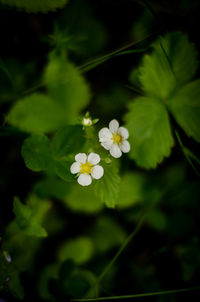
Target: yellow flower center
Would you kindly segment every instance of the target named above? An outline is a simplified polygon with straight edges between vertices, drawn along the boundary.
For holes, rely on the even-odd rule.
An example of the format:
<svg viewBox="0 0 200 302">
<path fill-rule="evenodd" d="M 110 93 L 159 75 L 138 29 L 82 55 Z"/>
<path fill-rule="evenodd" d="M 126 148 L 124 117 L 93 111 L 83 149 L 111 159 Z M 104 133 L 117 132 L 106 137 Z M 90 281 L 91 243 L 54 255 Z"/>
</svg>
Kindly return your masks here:
<svg viewBox="0 0 200 302">
<path fill-rule="evenodd" d="M 113 141 L 114 143 L 119 145 L 122 144 L 122 143 L 124 139 L 121 135 L 117 133 L 113 133 Z"/>
<path fill-rule="evenodd" d="M 91 173 L 93 169 L 93 165 L 91 163 L 87 162 L 82 164 L 81 164 L 80 168 L 80 172 L 84 174 L 91 174 Z"/>
</svg>

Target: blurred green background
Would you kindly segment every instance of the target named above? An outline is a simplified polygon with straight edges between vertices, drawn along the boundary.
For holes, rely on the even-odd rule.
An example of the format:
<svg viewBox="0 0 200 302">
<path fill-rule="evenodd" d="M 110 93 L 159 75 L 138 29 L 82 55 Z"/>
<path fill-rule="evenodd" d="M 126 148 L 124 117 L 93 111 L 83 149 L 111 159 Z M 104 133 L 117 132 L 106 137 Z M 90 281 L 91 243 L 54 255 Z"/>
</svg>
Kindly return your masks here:
<svg viewBox="0 0 200 302">
<path fill-rule="evenodd" d="M 58 0 L 54 1 L 0 0 L 0 108 L 1 170 L 0 185 L 1 197 L 0 220 L 0 301 L 69 301 L 73 298 L 90 298 L 127 295 L 193 287 L 199 286 L 200 260 L 199 224 L 200 218 L 200 162 L 199 158 L 200 126 L 199 56 L 200 44 L 198 30 L 200 23 L 200 1 L 179 0 L 173 1 L 96 0 Z M 113 118 L 118 119 L 121 125 L 126 125 L 130 132 L 131 152 L 110 163 L 107 152 L 98 146 L 97 133 L 102 127 L 106 127 Z M 91 151 L 100 152 L 101 157 L 108 160 L 104 162 L 105 177 L 86 188 L 79 186 L 68 170 L 77 153 Z M 170 302 L 186 300 L 198 301 L 200 294 L 199 290 L 176 294 L 140 298 L 140 301 Z M 93 126 L 83 129 L 81 122 L 86 112 L 100 121 Z M 128 237 L 135 230 L 135 236 L 124 248 L 118 259 L 107 269 L 109 264 Z"/>
</svg>

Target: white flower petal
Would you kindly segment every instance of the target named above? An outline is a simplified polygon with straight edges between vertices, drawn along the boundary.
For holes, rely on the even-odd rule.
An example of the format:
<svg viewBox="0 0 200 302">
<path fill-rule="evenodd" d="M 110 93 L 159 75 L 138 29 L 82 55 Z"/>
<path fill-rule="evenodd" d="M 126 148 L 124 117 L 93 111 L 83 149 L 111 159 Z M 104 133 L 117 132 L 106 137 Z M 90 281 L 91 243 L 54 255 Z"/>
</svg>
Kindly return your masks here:
<svg viewBox="0 0 200 302">
<path fill-rule="evenodd" d="M 93 178 L 98 179 L 99 179 L 103 176 L 104 172 L 104 170 L 102 166 L 98 165 L 97 165 L 95 166 L 94 166 L 91 174 Z"/>
<path fill-rule="evenodd" d="M 106 150 L 110 150 L 111 147 L 113 143 L 113 140 L 111 139 L 106 139 L 102 141 L 101 144 Z"/>
<path fill-rule="evenodd" d="M 80 164 L 81 163 L 75 162 L 71 165 L 70 170 L 72 174 L 74 174 L 78 173 L 80 170 Z"/>
<path fill-rule="evenodd" d="M 93 153 L 93 152 L 89 154 L 88 157 L 88 162 L 94 165 L 98 164 L 100 161 L 100 157 L 97 153 Z"/>
<path fill-rule="evenodd" d="M 86 174 L 81 174 L 78 178 L 77 180 L 79 184 L 83 186 L 87 186 L 91 184 L 92 180 L 91 176 Z"/>
<path fill-rule="evenodd" d="M 75 160 L 79 163 L 85 163 L 87 159 L 87 155 L 84 153 L 79 153 L 75 156 Z"/>
<path fill-rule="evenodd" d="M 112 133 L 117 132 L 118 128 L 119 128 L 119 124 L 117 120 L 115 119 L 113 119 L 109 124 L 109 128 Z"/>
<path fill-rule="evenodd" d="M 125 153 L 126 153 L 130 151 L 130 143 L 126 140 L 124 140 L 120 147 L 121 150 Z"/>
<path fill-rule="evenodd" d="M 129 133 L 127 129 L 124 127 L 119 127 L 118 132 L 124 139 L 127 139 L 129 137 Z"/>
<path fill-rule="evenodd" d="M 101 141 L 103 139 L 107 139 L 112 138 L 112 134 L 108 128 L 105 127 L 101 129 L 98 134 L 99 136 L 99 140 Z"/>
<path fill-rule="evenodd" d="M 119 147 L 118 146 L 118 145 L 113 144 L 110 150 L 110 154 L 114 157 L 117 158 L 121 157 L 122 153 Z"/>
</svg>

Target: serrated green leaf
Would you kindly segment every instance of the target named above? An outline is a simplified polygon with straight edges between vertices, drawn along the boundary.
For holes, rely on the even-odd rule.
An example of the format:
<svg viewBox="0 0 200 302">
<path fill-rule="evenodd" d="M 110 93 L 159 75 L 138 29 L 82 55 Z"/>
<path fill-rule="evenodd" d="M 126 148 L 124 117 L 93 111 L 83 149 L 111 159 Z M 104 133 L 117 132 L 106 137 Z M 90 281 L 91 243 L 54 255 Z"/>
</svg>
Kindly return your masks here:
<svg viewBox="0 0 200 302">
<path fill-rule="evenodd" d="M 183 87 L 174 94 L 168 101 L 169 108 L 178 123 L 183 129 L 189 137 L 191 137 L 197 141 L 200 142 L 200 80 L 197 80 L 190 83 Z"/>
<path fill-rule="evenodd" d="M 78 264 L 82 264 L 86 262 L 92 257 L 94 249 L 92 241 L 89 237 L 79 237 L 74 239 L 66 241 L 60 248 L 58 254 L 58 258 L 62 261 L 69 259 L 73 260 L 74 262 Z M 80 252 L 81 250 L 81 254 Z"/>
<path fill-rule="evenodd" d="M 63 128 L 58 131 L 55 135 L 53 139 L 53 144 L 56 156 L 57 157 L 61 157 L 69 155 L 70 153 L 74 153 L 80 152 L 82 147 L 83 147 L 85 140 L 83 135 L 84 133 L 81 126 L 77 125 L 71 125 Z"/>
<path fill-rule="evenodd" d="M 106 206 L 110 208 L 114 208 L 118 201 L 119 195 L 119 191 L 120 177 L 118 172 L 118 168 L 113 164 L 109 164 L 111 165 L 104 165 L 104 174 L 102 178 L 96 182 L 95 187 L 94 186 L 96 196 L 100 198 L 102 202 L 106 204 Z"/>
<path fill-rule="evenodd" d="M 64 119 L 62 110 L 57 105 L 53 100 L 46 96 L 41 94 L 34 94 L 19 100 L 14 104 L 7 116 L 8 121 L 11 125 L 15 126 L 24 131 L 34 133 L 41 133 L 50 132 L 55 130 L 63 124 Z"/>
<path fill-rule="evenodd" d="M 129 112 L 126 116 L 126 126 L 129 130 L 130 134 L 129 140 L 131 144 L 131 149 L 130 153 L 131 158 L 135 159 L 136 163 L 140 166 L 148 169 L 150 168 L 154 168 L 166 157 L 170 155 L 171 149 L 173 145 L 173 139 L 170 126 L 168 114 L 163 104 L 154 98 L 140 97 L 134 102 L 130 105 Z"/>
<path fill-rule="evenodd" d="M 84 79 L 75 66 L 69 62 L 64 55 L 60 56 L 56 56 L 53 52 L 50 57 L 50 59 L 45 71 L 44 78 L 46 84 L 49 92 L 51 96 L 62 108 L 65 113 L 67 123 L 72 123 L 76 121 L 77 117 L 80 113 L 88 104 L 90 97 L 90 93 L 89 88 Z"/>
<path fill-rule="evenodd" d="M 22 9 L 28 12 L 44 12 L 53 11 L 59 8 L 62 8 L 66 4 L 68 0 L 0 0 L 0 2 L 7 5 L 16 7 L 20 9 Z"/>
<path fill-rule="evenodd" d="M 22 231 L 26 234 L 30 236 L 42 237 L 46 237 L 47 233 L 45 229 L 40 225 L 40 221 L 43 215 L 43 211 L 45 210 L 46 212 L 46 204 L 44 208 L 41 207 L 38 209 L 35 208 L 36 204 L 34 199 L 30 200 L 28 205 L 27 203 L 27 205 L 22 204 L 20 200 L 16 197 L 14 199 L 14 207 L 13 209 L 16 216 L 16 220 L 17 224 Z M 49 205 L 47 205 L 48 209 Z M 40 208 L 40 213 L 39 211 Z"/>
<path fill-rule="evenodd" d="M 150 96 L 156 97 L 164 99 L 169 96 L 170 96 L 173 91 L 182 84 L 185 83 L 193 77 L 196 71 L 198 66 L 197 57 L 197 53 L 195 48 L 193 44 L 188 41 L 188 37 L 181 33 L 177 32 L 168 33 L 165 37 L 159 38 L 153 45 L 153 50 L 152 54 L 144 56 L 144 58 L 141 66 L 139 69 L 140 74 L 139 79 L 146 94 Z"/>
<path fill-rule="evenodd" d="M 52 170 L 53 168 L 54 163 L 53 156 L 51 148 L 50 143 L 47 137 L 43 135 L 36 135 L 36 134 L 29 137 L 24 141 L 21 152 L 22 156 L 24 159 L 26 166 L 30 169 L 34 171 L 39 171 Z"/>
</svg>

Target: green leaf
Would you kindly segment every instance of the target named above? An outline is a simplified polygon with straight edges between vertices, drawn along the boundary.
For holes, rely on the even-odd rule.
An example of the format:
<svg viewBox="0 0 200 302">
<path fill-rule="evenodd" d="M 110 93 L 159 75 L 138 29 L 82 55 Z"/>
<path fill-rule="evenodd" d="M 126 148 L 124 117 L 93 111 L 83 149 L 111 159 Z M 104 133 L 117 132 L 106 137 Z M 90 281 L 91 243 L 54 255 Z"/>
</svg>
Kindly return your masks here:
<svg viewBox="0 0 200 302">
<path fill-rule="evenodd" d="M 54 167 L 56 175 L 63 180 L 67 182 L 71 182 L 74 181 L 74 180 L 73 176 L 70 171 L 71 162 L 68 161 L 64 159 L 57 160 L 57 158 L 54 162 Z"/>
<path fill-rule="evenodd" d="M 103 205 L 99 197 L 94 194 L 94 191 L 92 186 L 90 186 L 86 188 L 81 186 L 77 183 L 72 186 L 68 194 L 65 199 L 65 203 L 72 211 L 77 212 L 89 214 L 94 214 L 102 210 L 103 206 Z"/>
<path fill-rule="evenodd" d="M 86 262 L 92 257 L 94 249 L 93 244 L 90 238 L 86 237 L 78 237 L 78 238 L 70 240 L 69 240 L 62 245 L 59 250 L 58 255 L 59 259 L 62 261 L 69 259 L 73 260 L 74 262 L 78 264 L 82 264 Z"/>
<path fill-rule="evenodd" d="M 97 197 L 101 199 L 101 201 L 105 203 L 107 207 L 112 208 L 114 208 L 118 201 L 119 195 L 119 191 L 120 177 L 118 173 L 118 168 L 113 164 L 109 164 L 111 165 L 104 165 L 104 174 L 102 178 L 96 182 L 95 187 L 95 193 Z"/>
<path fill-rule="evenodd" d="M 200 80 L 197 80 L 190 83 L 183 87 L 174 94 L 168 101 L 169 108 L 178 123 L 183 129 L 189 137 L 191 137 L 197 141 L 198 142 L 200 142 L 200 130 L 199 132 L 200 126 Z"/>
<path fill-rule="evenodd" d="M 117 205 L 120 209 L 125 209 L 135 205 L 136 204 L 140 203 L 144 198 L 144 185 L 146 181 L 146 177 L 141 173 L 131 173 L 129 172 L 124 175 L 121 180 L 119 197 L 119 201 Z"/>
<path fill-rule="evenodd" d="M 165 37 L 159 38 L 153 45 L 153 50 L 152 54 L 144 56 L 144 58 L 141 67 L 139 68 L 140 74 L 139 79 L 146 94 L 150 96 L 157 97 L 164 99 L 171 95 L 174 90 L 182 84 L 185 83 L 193 77 L 196 71 L 198 66 L 197 61 L 197 53 L 195 48 L 193 44 L 189 42 L 187 36 L 181 33 L 177 32 L 168 33 Z"/>
<path fill-rule="evenodd" d="M 44 78 L 46 84 L 49 92 L 51 96 L 61 107 L 63 112 L 65 112 L 66 120 L 68 124 L 72 123 L 76 121 L 77 117 L 84 108 L 88 105 L 90 97 L 90 93 L 89 88 L 84 79 L 76 67 L 67 60 L 64 55 L 60 56 L 56 56 L 55 53 L 51 54 L 49 63 L 45 71 Z"/>
<path fill-rule="evenodd" d="M 50 143 L 47 137 L 43 135 L 36 135 L 36 134 L 29 137 L 24 141 L 21 152 L 22 156 L 24 159 L 26 166 L 30 169 L 34 171 L 37 171 L 52 170 L 54 162 L 53 161 L 53 157 L 51 148 Z"/>
<path fill-rule="evenodd" d="M 70 153 L 74 153 L 80 152 L 80 151 L 84 144 L 85 140 L 83 135 L 84 133 L 81 126 L 77 125 L 71 125 L 63 128 L 59 130 L 56 134 L 53 139 L 53 143 L 55 151 L 57 157 L 61 157 L 69 155 Z"/>
<path fill-rule="evenodd" d="M 62 8 L 67 2 L 67 0 L 0 0 L 0 2 L 7 5 L 16 7 L 20 9 L 22 9 L 28 12 L 44 12 L 53 11 L 59 8 Z"/>
<path fill-rule="evenodd" d="M 34 197 L 32 197 L 29 201 L 27 205 L 22 204 L 19 198 L 15 197 L 14 200 L 14 212 L 16 216 L 16 222 L 18 226 L 25 234 L 29 236 L 42 237 L 46 237 L 47 233 L 45 229 L 40 225 L 40 223 L 43 218 L 44 214 L 49 208 L 49 203 L 46 202 L 38 204 L 38 199 Z"/>
<path fill-rule="evenodd" d="M 57 179 L 53 177 L 54 178 L 45 178 L 41 180 L 35 184 L 33 190 L 39 197 L 44 198 L 55 198 L 63 200 L 62 199 L 68 194 L 69 188 L 64 181 Z"/>
<path fill-rule="evenodd" d="M 129 112 L 126 116 L 126 127 L 129 129 L 130 135 L 131 150 L 129 154 L 136 162 L 140 166 L 148 169 L 151 168 L 155 168 L 166 157 L 170 155 L 171 149 L 173 145 L 173 139 L 170 126 L 168 114 L 166 109 L 164 105 L 154 98 L 141 97 L 131 104 L 129 108 Z"/>
<path fill-rule="evenodd" d="M 41 94 L 33 94 L 17 101 L 11 109 L 7 116 L 8 122 L 12 125 L 17 127 L 22 130 L 27 132 L 40 133 L 50 132 L 55 130 L 63 124 L 64 117 L 63 116 L 64 113 L 62 111 L 53 100 L 46 96 Z"/>
</svg>

